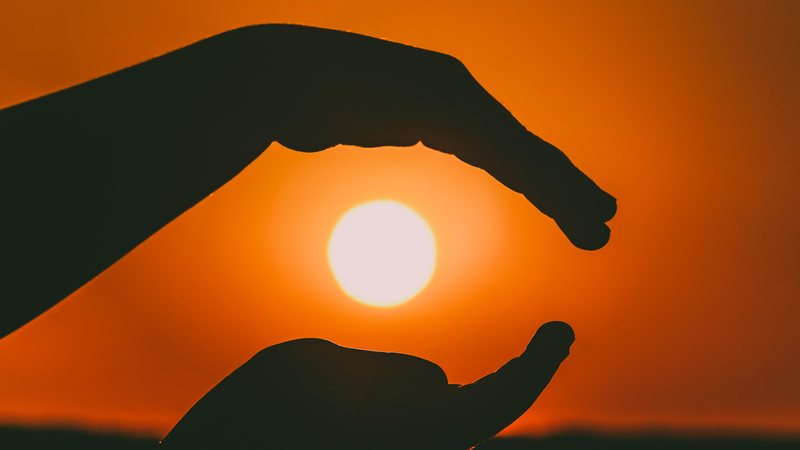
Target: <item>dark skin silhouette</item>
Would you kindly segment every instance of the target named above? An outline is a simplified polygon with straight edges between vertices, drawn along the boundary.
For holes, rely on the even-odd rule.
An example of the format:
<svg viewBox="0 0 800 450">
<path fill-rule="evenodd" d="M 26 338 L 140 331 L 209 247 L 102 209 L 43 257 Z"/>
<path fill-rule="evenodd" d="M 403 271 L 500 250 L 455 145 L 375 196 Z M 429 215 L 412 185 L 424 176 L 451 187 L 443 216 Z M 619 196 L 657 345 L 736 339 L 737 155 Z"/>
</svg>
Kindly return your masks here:
<svg viewBox="0 0 800 450">
<path fill-rule="evenodd" d="M 471 384 L 461 386 L 449 384 L 443 370 L 433 363 L 410 355 L 374 352 L 345 348 L 321 339 L 303 339 L 284 343 L 264 349 L 222 381 L 190 410 L 162 442 L 169 449 L 223 448 L 228 449 L 330 449 L 353 450 L 366 449 L 465 450 L 495 435 L 525 412 L 537 398 L 567 355 L 574 336 L 570 327 L 563 322 L 550 322 L 541 327 L 521 356 L 512 360 L 497 371 Z"/>
<path fill-rule="evenodd" d="M 475 81 L 459 61 L 447 55 L 349 33 L 290 25 L 260 25 L 233 30 L 104 77 L 0 111 L 0 146 L 3 150 L 7 199 L 4 254 L 7 268 L 0 313 L 0 337 L 10 333 L 82 286 L 162 227 L 235 176 L 274 141 L 299 151 L 315 152 L 341 143 L 362 146 L 409 146 L 420 142 L 485 170 L 509 188 L 521 193 L 556 223 L 575 246 L 589 250 L 603 247 L 610 237 L 606 222 L 614 216 L 617 202 L 574 166 L 562 152 L 528 131 Z M 427 448 L 465 448 L 496 433 L 528 408 L 566 355 L 573 336 L 567 324 L 551 323 L 539 330 L 523 356 L 488 377 L 466 387 L 451 387 L 437 365 L 409 356 L 356 351 L 318 340 L 292 341 L 262 351 L 203 398 L 172 431 L 165 443 L 175 447 L 214 443 L 225 448 L 247 448 L 278 440 L 285 449 L 290 435 L 298 442 L 348 448 Z"/>
</svg>

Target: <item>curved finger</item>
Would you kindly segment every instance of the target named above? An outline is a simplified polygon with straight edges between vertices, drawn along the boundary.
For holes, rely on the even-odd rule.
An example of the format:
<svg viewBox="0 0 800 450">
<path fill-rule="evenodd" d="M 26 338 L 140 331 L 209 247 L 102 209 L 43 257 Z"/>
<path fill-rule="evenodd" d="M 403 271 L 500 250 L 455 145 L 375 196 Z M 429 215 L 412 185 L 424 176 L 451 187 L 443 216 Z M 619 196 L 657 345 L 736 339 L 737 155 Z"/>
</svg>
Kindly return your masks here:
<svg viewBox="0 0 800 450">
<path fill-rule="evenodd" d="M 609 241 L 610 231 L 606 224 L 616 213 L 616 199 L 602 189 L 572 163 L 567 156 L 556 147 L 533 134 L 520 124 L 506 108 L 489 94 L 469 73 L 461 63 L 452 58 L 446 78 L 441 80 L 433 100 L 433 109 L 436 113 L 425 130 L 422 142 L 429 147 L 453 154 L 464 162 L 483 169 L 507 187 L 522 194 L 542 212 L 552 218 L 575 246 L 588 250 L 599 249 Z"/>
<path fill-rule="evenodd" d="M 442 428 L 448 435 L 442 437 L 443 441 L 455 443 L 454 448 L 468 448 L 494 436 L 509 425 L 527 411 L 548 384 L 562 362 L 568 355 L 570 346 L 574 340 L 574 334 L 570 326 L 562 322 L 550 322 L 539 328 L 526 350 L 521 356 L 512 360 L 497 371 L 473 383 L 458 388 L 444 413 L 448 419 Z"/>
</svg>

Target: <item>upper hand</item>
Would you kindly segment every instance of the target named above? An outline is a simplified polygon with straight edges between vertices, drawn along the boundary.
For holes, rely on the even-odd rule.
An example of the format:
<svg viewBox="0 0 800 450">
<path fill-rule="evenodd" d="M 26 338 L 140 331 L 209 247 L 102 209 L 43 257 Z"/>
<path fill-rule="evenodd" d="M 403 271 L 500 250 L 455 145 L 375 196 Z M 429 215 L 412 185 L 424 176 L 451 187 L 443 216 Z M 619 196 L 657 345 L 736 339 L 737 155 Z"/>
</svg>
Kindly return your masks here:
<svg viewBox="0 0 800 450">
<path fill-rule="evenodd" d="M 461 62 L 448 55 L 351 33 L 291 25 L 263 25 L 234 30 L 232 34 L 240 36 L 237 49 L 243 49 L 254 92 L 262 92 L 258 84 L 260 74 L 271 81 L 261 94 L 278 116 L 270 118 L 274 138 L 287 147 L 302 151 L 317 151 L 339 144 L 369 147 L 384 146 L 408 146 L 421 142 L 430 148 L 453 154 L 463 161 L 483 169 L 509 188 L 521 193 L 541 211 L 553 219 L 574 245 L 583 249 L 598 249 L 608 241 L 611 230 L 604 224 L 616 214 L 616 200 L 575 167 L 561 151 L 530 132 L 476 81 Z"/>
</svg>

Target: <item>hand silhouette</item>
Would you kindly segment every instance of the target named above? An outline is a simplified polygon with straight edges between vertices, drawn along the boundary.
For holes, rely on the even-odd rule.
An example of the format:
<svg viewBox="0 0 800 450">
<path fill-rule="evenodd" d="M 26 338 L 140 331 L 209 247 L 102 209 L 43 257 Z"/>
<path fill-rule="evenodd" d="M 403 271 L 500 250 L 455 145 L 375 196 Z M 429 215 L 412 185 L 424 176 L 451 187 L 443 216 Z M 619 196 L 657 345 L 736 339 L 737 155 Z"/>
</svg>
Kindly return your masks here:
<svg viewBox="0 0 800 450">
<path fill-rule="evenodd" d="M 506 364 L 499 370 L 471 384 L 461 386 L 449 384 L 443 369 L 428 361 L 404 354 L 372 352 L 341 347 L 321 339 L 304 339 L 282 343 L 263 350 L 227 377 L 195 404 L 162 442 L 167 449 L 332 449 L 353 450 L 370 449 L 465 450 L 495 435 L 526 411 L 545 387 L 569 351 L 574 336 L 570 327 L 562 322 L 549 322 L 539 329 L 522 355 Z"/>
<path fill-rule="evenodd" d="M 419 142 L 486 170 L 506 186 L 525 195 L 542 212 L 553 218 L 573 244 L 584 249 L 598 249 L 610 239 L 606 223 L 615 213 L 617 203 L 571 163 L 561 151 L 532 134 L 478 84 L 458 60 L 447 55 L 349 33 L 289 25 L 259 25 L 230 31 L 121 71 L 0 111 L 0 143 L 8 170 L 4 177 L 10 194 L 2 227 L 9 238 L 3 250 L 7 268 L 5 294 L 0 302 L 0 337 L 15 330 L 96 276 L 166 224 L 235 176 L 275 140 L 295 150 L 316 151 L 338 144 L 407 146 Z"/>
<path fill-rule="evenodd" d="M 303 151 L 318 151 L 340 143 L 368 147 L 391 145 L 406 146 L 421 142 L 430 148 L 453 154 L 465 162 L 484 169 L 507 187 L 521 193 L 539 209 L 554 220 L 574 245 L 583 249 L 598 249 L 608 241 L 610 232 L 605 223 L 615 215 L 616 200 L 601 189 L 570 162 L 561 151 L 529 132 L 504 107 L 482 88 L 459 60 L 448 55 L 348 33 L 321 29 L 291 26 L 273 26 L 266 30 L 258 28 L 244 31 L 265 35 L 255 38 L 274 43 L 292 42 L 291 46 L 270 47 L 270 54 L 278 55 L 278 76 L 289 88 L 278 95 L 284 116 L 276 128 L 276 139 L 288 147 Z"/>
<path fill-rule="evenodd" d="M 552 218 L 575 246 L 585 249 L 600 249 L 609 239 L 608 222 L 616 212 L 616 202 L 570 162 L 559 150 L 532 134 L 476 82 L 461 63 L 450 56 L 354 34 L 290 25 L 258 25 L 224 33 L 127 69 L 0 111 L 0 146 L 4 151 L 9 198 L 4 235 L 13 237 L 3 249 L 8 268 L 0 318 L 0 336 L 4 336 L 86 283 L 166 224 L 235 176 L 274 140 L 299 151 L 317 151 L 338 144 L 407 146 L 420 142 L 483 169 L 510 188 L 525 195 L 541 211 Z M 531 405 L 566 356 L 573 337 L 567 324 L 549 323 L 537 332 L 524 354 L 495 373 L 467 386 L 450 386 L 438 366 L 412 356 L 356 351 L 316 339 L 295 341 L 265 349 L 208 393 L 171 432 L 164 444 L 178 448 L 246 448 L 271 445 L 278 448 L 409 448 L 464 449 L 497 433 Z"/>
</svg>

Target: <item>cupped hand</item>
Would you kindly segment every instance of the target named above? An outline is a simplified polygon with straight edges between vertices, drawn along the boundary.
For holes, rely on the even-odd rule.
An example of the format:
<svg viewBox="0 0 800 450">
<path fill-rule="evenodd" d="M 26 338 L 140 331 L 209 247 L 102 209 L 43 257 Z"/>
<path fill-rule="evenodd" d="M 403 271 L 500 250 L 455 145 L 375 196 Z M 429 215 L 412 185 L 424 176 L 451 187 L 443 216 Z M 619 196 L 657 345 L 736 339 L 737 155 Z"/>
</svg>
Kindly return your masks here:
<svg viewBox="0 0 800 450">
<path fill-rule="evenodd" d="M 256 25 L 223 33 L 134 66 L 10 108 L 0 110 L 0 148 L 7 148 L 7 185 L 25 187 L 12 190 L 4 232 L 14 238 L 3 250 L 11 263 L 7 300 L 0 302 L 0 337 L 14 330 L 90 281 L 158 230 L 237 175 L 274 140 L 299 151 L 318 151 L 341 143 L 362 146 L 407 146 L 420 142 L 483 169 L 510 188 L 525 195 L 538 209 L 553 219 L 574 245 L 584 249 L 599 249 L 608 241 L 611 232 L 605 223 L 616 213 L 616 200 L 575 167 L 563 153 L 527 130 L 469 74 L 465 66 L 452 56 L 350 33 L 291 25 Z"/>
<path fill-rule="evenodd" d="M 479 84 L 460 61 L 448 55 L 345 32 L 289 25 L 264 25 L 236 30 L 255 50 L 251 57 L 257 57 L 259 45 L 269 58 L 252 62 L 251 70 L 281 81 L 270 84 L 269 101 L 281 114 L 275 118 L 274 137 L 288 148 L 304 151 L 317 151 L 339 144 L 369 147 L 384 146 L 408 146 L 420 142 L 431 148 L 453 154 L 463 161 L 483 169 L 509 188 L 521 193 L 539 209 L 554 220 L 574 245 L 583 249 L 598 249 L 608 241 L 611 230 L 604 224 L 616 214 L 616 200 L 575 167 L 560 150 L 530 132 Z"/>
<path fill-rule="evenodd" d="M 568 354 L 574 335 L 570 327 L 563 322 L 551 322 L 541 326 L 523 353 L 495 372 L 471 384 L 461 386 L 448 383 L 445 372 L 434 363 L 409 355 L 366 351 L 342 347 L 322 339 L 300 339 L 266 348 L 228 376 L 194 405 L 163 441 L 167 449 L 328 449 L 372 449 L 465 450 L 495 435 L 525 412 L 537 398 Z"/>
</svg>

